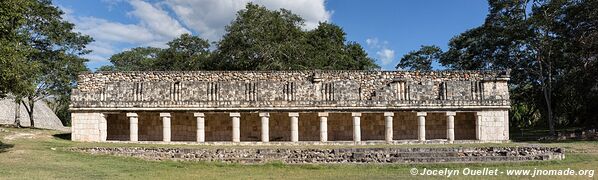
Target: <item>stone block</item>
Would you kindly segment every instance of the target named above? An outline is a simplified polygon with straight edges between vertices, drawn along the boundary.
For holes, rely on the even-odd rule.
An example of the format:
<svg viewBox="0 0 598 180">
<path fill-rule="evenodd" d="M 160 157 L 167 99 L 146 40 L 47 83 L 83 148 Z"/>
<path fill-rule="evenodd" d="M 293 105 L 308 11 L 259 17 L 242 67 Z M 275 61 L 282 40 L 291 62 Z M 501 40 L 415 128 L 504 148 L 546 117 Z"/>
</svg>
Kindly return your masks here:
<svg viewBox="0 0 598 180">
<path fill-rule="evenodd" d="M 136 113 L 126 113 L 126 116 L 129 117 L 138 117 L 138 114 Z"/>
<path fill-rule="evenodd" d="M 390 117 L 394 116 L 394 112 L 384 112 L 384 116 L 387 117 L 392 116 Z"/>
<path fill-rule="evenodd" d="M 205 117 L 205 114 L 203 113 L 193 113 L 193 116 L 196 117 Z"/>
<path fill-rule="evenodd" d="M 169 113 L 160 113 L 159 116 L 162 117 L 171 117 L 171 114 Z"/>
</svg>

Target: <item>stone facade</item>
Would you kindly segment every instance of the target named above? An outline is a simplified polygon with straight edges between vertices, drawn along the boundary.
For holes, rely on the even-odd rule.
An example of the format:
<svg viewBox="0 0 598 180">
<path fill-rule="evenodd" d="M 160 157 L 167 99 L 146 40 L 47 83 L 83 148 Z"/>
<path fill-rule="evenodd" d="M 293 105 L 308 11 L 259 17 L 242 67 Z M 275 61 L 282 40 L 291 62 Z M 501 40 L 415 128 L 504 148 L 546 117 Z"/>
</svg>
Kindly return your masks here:
<svg viewBox="0 0 598 180">
<path fill-rule="evenodd" d="M 218 141 L 248 142 L 253 141 L 269 142 L 274 141 L 353 141 L 357 143 L 364 141 L 420 140 L 445 139 L 451 142 L 455 140 L 508 141 L 508 110 L 510 106 L 507 82 L 509 72 L 491 71 L 287 71 L 200 71 L 196 72 L 102 72 L 79 75 L 78 88 L 72 91 L 73 141 L 193 141 L 197 142 Z"/>
</svg>

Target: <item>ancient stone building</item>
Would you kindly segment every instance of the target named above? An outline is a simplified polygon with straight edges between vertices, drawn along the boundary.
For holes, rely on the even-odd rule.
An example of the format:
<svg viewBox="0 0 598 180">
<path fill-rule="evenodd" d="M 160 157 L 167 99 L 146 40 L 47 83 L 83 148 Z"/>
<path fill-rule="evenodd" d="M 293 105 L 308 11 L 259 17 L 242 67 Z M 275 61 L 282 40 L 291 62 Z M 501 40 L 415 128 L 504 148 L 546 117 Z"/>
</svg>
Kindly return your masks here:
<svg viewBox="0 0 598 180">
<path fill-rule="evenodd" d="M 411 142 L 501 142 L 509 139 L 508 112 L 510 105 L 507 83 L 509 72 L 489 71 L 440 71 L 422 72 L 400 71 L 201 71 L 197 72 L 102 72 L 79 75 L 78 88 L 73 90 L 71 107 L 72 117 L 72 139 L 76 141 L 139 141 L 232 142 L 310 142 L 314 143 L 351 142 L 361 143 L 368 142 L 400 143 Z"/>
</svg>

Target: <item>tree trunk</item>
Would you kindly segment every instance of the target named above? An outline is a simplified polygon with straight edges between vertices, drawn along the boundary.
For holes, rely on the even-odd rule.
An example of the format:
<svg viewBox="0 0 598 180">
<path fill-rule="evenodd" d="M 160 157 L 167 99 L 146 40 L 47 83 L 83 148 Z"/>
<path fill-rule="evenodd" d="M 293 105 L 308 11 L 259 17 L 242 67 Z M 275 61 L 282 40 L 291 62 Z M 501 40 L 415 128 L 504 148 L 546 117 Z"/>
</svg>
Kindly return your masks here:
<svg viewBox="0 0 598 180">
<path fill-rule="evenodd" d="M 26 99 L 27 103 L 26 104 L 23 100 L 23 103 L 27 111 L 30 121 L 30 126 L 31 128 L 35 127 L 34 118 L 33 116 L 34 104 L 35 103 L 34 98 L 30 97 L 27 97 Z"/>
<path fill-rule="evenodd" d="M 546 63 L 548 71 L 547 76 L 548 74 L 548 78 L 545 78 L 544 74 L 544 70 L 542 58 L 539 55 L 537 58 L 540 69 L 539 76 L 540 74 L 540 81 L 543 93 L 547 108 L 548 118 L 549 132 L 552 136 L 556 135 L 555 131 L 553 115 L 552 106 L 551 95 L 552 91 L 551 80 L 552 76 L 551 68 L 551 64 L 547 63 Z"/>
<path fill-rule="evenodd" d="M 554 124 L 553 114 L 552 109 L 551 102 L 547 88 L 545 88 L 544 93 L 545 100 L 546 102 L 548 115 L 548 119 L 549 131 L 550 135 L 556 135 Z"/>
<path fill-rule="evenodd" d="M 20 100 L 17 98 L 15 98 L 15 119 L 14 124 L 17 128 L 21 128 L 22 127 L 20 121 L 20 108 L 21 100 Z"/>
<path fill-rule="evenodd" d="M 35 127 L 33 114 L 34 106 L 35 101 L 31 98 L 28 100 L 29 106 L 28 113 L 30 120 L 30 121 L 31 126 L 29 127 L 33 128 Z"/>
</svg>

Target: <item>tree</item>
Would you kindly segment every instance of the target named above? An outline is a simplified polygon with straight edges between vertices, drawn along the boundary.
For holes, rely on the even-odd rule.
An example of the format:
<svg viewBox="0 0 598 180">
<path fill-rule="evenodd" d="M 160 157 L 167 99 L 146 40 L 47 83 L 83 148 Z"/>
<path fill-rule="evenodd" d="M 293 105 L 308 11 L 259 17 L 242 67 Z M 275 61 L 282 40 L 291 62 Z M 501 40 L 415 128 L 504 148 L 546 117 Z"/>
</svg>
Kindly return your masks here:
<svg viewBox="0 0 598 180">
<path fill-rule="evenodd" d="M 31 49 L 21 42 L 26 38 L 22 34 L 18 33 L 18 29 L 26 22 L 26 18 L 24 15 L 26 11 L 26 7 L 29 6 L 30 2 L 17 0 L 0 1 L 0 29 L 0 98 L 5 98 L 7 94 L 20 95 L 14 93 L 25 87 L 26 85 L 22 79 L 27 79 L 31 77 L 29 73 L 32 66 L 27 66 L 25 59 Z M 15 98 L 15 126 L 20 127 L 20 104 L 21 102 L 19 98 Z"/>
<path fill-rule="evenodd" d="M 218 44 L 217 57 L 220 69 L 233 70 L 272 70 L 305 69 L 304 55 L 305 51 L 301 51 L 304 39 L 304 34 L 300 28 L 304 23 L 303 19 L 287 10 L 273 11 L 268 10 L 264 7 L 255 4 L 249 3 L 244 10 L 239 11 L 236 18 L 231 24 L 226 27 L 226 32 L 222 39 Z"/>
<path fill-rule="evenodd" d="M 304 65 L 308 69 L 350 69 L 354 70 L 363 69 L 374 69 L 378 67 L 371 58 L 368 58 L 366 53 L 360 45 L 354 42 L 346 42 L 346 34 L 341 27 L 333 24 L 320 22 L 316 29 L 306 32 L 306 59 L 308 63 Z"/>
<path fill-rule="evenodd" d="M 396 67 L 397 69 L 422 70 L 427 71 L 432 70 L 432 63 L 439 61 L 440 57 L 443 52 L 439 47 L 435 46 L 421 46 L 420 50 L 410 52 L 402 57 Z"/>
<path fill-rule="evenodd" d="M 181 36 L 167 43 L 168 44 L 168 48 L 161 51 L 158 55 L 158 59 L 154 62 L 152 69 L 157 70 L 169 70 L 174 71 L 197 70 L 208 69 L 212 67 L 208 64 L 211 53 L 209 49 L 210 45 L 208 41 L 198 37 L 187 34 L 182 34 Z"/>
<path fill-rule="evenodd" d="M 142 70 L 165 71 L 200 70 L 296 70 L 319 69 L 374 69 L 379 68 L 367 54 L 361 45 L 354 42 L 347 42 L 345 32 L 337 25 L 321 22 L 316 29 L 309 31 L 302 30 L 304 19 L 284 9 L 272 11 L 261 6 L 249 3 L 244 10 L 239 11 L 236 18 L 226 29 L 226 33 L 213 52 L 210 49 L 210 43 L 206 40 L 193 35 L 185 34 L 167 43 L 168 47 L 165 49 L 145 47 L 136 48 L 113 55 L 110 60 L 114 65 L 99 67 L 99 71 L 135 71 Z"/>
<path fill-rule="evenodd" d="M 235 20 L 227 26 L 225 35 L 217 45 L 216 56 L 214 61 L 221 70 L 295 70 L 318 69 L 373 69 L 378 67 L 370 57 L 369 59 L 362 47 L 353 42 L 346 42 L 345 33 L 339 26 L 328 23 L 320 23 L 316 29 L 309 31 L 302 30 L 304 20 L 296 14 L 284 9 L 272 11 L 261 6 L 249 3 L 244 10 L 239 11 Z"/>
<path fill-rule="evenodd" d="M 360 70 L 375 70 L 380 68 L 374 61 L 374 59 L 370 58 L 361 45 L 355 42 L 349 42 L 345 47 L 345 53 L 349 56 L 349 60 L 341 62 L 339 63 L 347 63 L 345 64 L 341 64 L 338 66 L 334 67 L 334 69 L 341 70 L 345 69 Z"/>
<path fill-rule="evenodd" d="M 597 125 L 598 119 L 587 109 L 594 109 L 597 105 L 598 98 L 595 94 L 598 90 L 598 83 L 596 79 L 597 36 L 598 14 L 595 10 L 598 6 L 597 1 L 553 1 L 533 0 L 529 1 L 517 0 L 501 0 L 499 1 L 489 1 L 489 13 L 483 25 L 466 31 L 450 40 L 448 50 L 442 54 L 438 60 L 441 64 L 452 69 L 490 70 L 495 69 L 511 69 L 511 96 L 513 105 L 512 112 L 517 119 L 528 118 L 538 118 L 535 114 L 539 111 L 549 128 L 551 134 L 555 134 L 555 127 L 557 123 L 562 125 L 569 124 L 573 122 Z M 532 120 L 527 122 L 537 122 Z"/>
<path fill-rule="evenodd" d="M 163 50 L 159 48 L 149 47 L 138 47 L 130 50 L 119 53 L 111 56 L 109 60 L 114 65 L 110 66 L 102 66 L 97 70 L 104 71 L 144 71 L 155 70 L 154 64 L 155 64 L 159 55 Z"/>
<path fill-rule="evenodd" d="M 207 40 L 187 34 L 182 34 L 181 36 L 167 43 L 168 48 L 164 49 L 152 47 L 139 47 L 113 55 L 109 60 L 113 65 L 99 67 L 97 71 L 179 71 L 202 70 L 213 69 L 214 67 L 211 61 L 211 52 L 209 48 L 210 46 Z"/>
<path fill-rule="evenodd" d="M 2 2 L 2 8 L 14 13 L 2 13 L 2 18 L 7 19 L 9 23 L 2 22 L 2 34 L 9 34 L 2 39 L 3 47 L 7 44 L 6 53 L 7 59 L 2 58 L 7 68 L 3 66 L 0 71 L 9 75 L 6 82 L 11 82 L 15 83 L 13 87 L 6 91 L 16 96 L 15 100 L 24 104 L 26 108 L 31 121 L 31 126 L 35 127 L 33 112 L 35 102 L 51 96 L 57 98 L 63 96 L 69 96 L 71 88 L 75 83 L 75 79 L 78 73 L 86 70 L 84 63 L 86 60 L 78 56 L 90 52 L 85 49 L 85 45 L 92 41 L 90 37 L 73 32 L 74 25 L 63 20 L 61 16 L 63 12 L 51 4 L 50 0 L 28 0 L 16 1 L 10 0 Z M 16 81 L 14 74 L 21 74 Z"/>
</svg>

